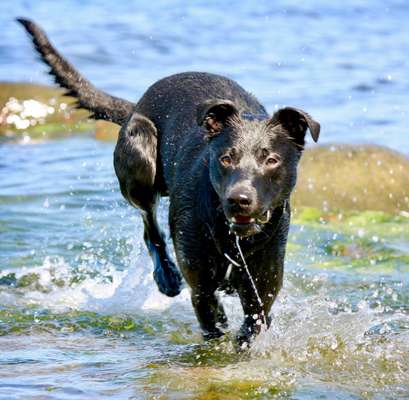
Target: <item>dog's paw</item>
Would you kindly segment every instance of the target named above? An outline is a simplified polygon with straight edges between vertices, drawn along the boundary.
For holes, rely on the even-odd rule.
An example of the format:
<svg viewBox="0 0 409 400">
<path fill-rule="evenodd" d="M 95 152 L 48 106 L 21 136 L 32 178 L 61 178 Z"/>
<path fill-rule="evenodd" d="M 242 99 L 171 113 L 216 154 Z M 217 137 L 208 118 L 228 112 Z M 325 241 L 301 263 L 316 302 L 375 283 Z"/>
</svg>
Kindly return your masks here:
<svg viewBox="0 0 409 400">
<path fill-rule="evenodd" d="M 249 324 L 244 323 L 241 327 L 239 331 L 236 336 L 236 342 L 238 351 L 242 351 L 245 350 L 250 347 L 251 344 L 254 340 L 256 336 L 260 331 L 260 327 L 259 325 Z"/>
<path fill-rule="evenodd" d="M 153 276 L 156 283 L 160 292 L 170 297 L 174 297 L 181 293 L 182 287 L 182 276 L 173 262 L 168 261 L 166 266 L 164 268 L 162 265 L 154 270 Z"/>
<path fill-rule="evenodd" d="M 207 341 L 219 338 L 223 336 L 224 334 L 222 331 L 216 328 L 214 330 L 210 331 L 203 332 L 203 334 L 202 335 L 204 340 Z"/>
</svg>

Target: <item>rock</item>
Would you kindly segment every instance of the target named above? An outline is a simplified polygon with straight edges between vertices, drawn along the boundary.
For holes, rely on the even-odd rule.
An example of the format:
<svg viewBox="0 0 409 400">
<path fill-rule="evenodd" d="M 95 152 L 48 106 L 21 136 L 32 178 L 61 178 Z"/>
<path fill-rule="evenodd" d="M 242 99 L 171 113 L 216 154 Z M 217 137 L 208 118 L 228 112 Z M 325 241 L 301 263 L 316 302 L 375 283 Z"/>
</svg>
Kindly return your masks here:
<svg viewBox="0 0 409 400">
<path fill-rule="evenodd" d="M 295 208 L 306 207 L 316 208 L 325 212 L 339 209 L 354 210 L 377 210 L 395 214 L 403 213 L 409 216 L 409 160 L 402 154 L 383 147 L 372 145 L 331 145 L 312 148 L 305 151 L 300 164 L 298 182 L 291 202 Z"/>
<path fill-rule="evenodd" d="M 53 138 L 80 133 L 94 133 L 99 140 L 116 140 L 119 128 L 116 124 L 103 121 L 95 121 L 88 118 L 88 111 L 75 108 L 73 97 L 64 96 L 64 91 L 58 88 L 28 83 L 16 83 L 0 82 L 0 136 L 11 139 L 18 139 L 25 138 L 30 139 Z"/>
<path fill-rule="evenodd" d="M 75 109 L 73 105 L 74 99 L 63 95 L 63 90 L 56 88 L 28 83 L 12 83 L 0 82 L 0 137 L 12 139 L 19 139 L 23 138 L 34 139 L 55 137 L 84 132 L 90 132 L 95 130 L 95 122 L 88 119 L 88 111 Z"/>
<path fill-rule="evenodd" d="M 116 141 L 120 127 L 119 125 L 109 122 L 101 120 L 97 120 L 99 121 L 96 121 L 95 136 L 98 140 L 109 141 Z"/>
</svg>

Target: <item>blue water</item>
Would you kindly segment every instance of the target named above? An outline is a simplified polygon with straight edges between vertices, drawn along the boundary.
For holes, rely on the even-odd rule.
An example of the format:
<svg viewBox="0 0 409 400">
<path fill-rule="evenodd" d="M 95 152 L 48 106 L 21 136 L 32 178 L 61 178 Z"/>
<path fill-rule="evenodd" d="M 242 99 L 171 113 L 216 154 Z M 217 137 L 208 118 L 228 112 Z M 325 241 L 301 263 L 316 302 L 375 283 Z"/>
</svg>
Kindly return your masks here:
<svg viewBox="0 0 409 400">
<path fill-rule="evenodd" d="M 409 113 L 407 97 L 409 82 L 407 78 L 409 46 L 409 4 L 406 0 L 372 1 L 346 0 L 339 3 L 320 0 L 304 2 L 287 0 L 273 1 L 198 1 L 192 2 L 172 1 L 118 1 L 114 3 L 108 0 L 88 1 L 45 1 L 1 0 L 0 5 L 0 21 L 2 28 L 2 38 L 0 44 L 0 80 L 30 81 L 50 83 L 50 79 L 44 74 L 45 68 L 38 62 L 24 32 L 13 20 L 17 16 L 30 17 L 42 25 L 58 48 L 95 84 L 105 90 L 136 101 L 150 85 L 160 78 L 177 72 L 196 70 L 218 73 L 233 78 L 262 101 L 271 112 L 279 105 L 294 105 L 306 110 L 323 124 L 322 142 L 375 143 L 386 145 L 409 155 Z"/>
<path fill-rule="evenodd" d="M 284 287 L 272 311 L 273 326 L 259 337 L 249 352 L 237 355 L 231 341 L 243 318 L 237 297 L 222 296 L 231 325 L 225 340 L 209 345 L 203 344 L 186 287 L 175 300 L 159 294 L 152 278 L 152 264 L 142 241 L 142 224 L 138 213 L 122 200 L 112 165 L 113 143 L 97 141 L 91 133 L 44 140 L 0 142 L 0 399 L 180 399 L 215 400 L 248 399 L 408 399 L 409 393 L 409 230 L 407 218 L 362 214 L 343 217 L 346 222 L 323 224 L 293 220 L 287 257 Z M 13 21 L 16 16 L 30 17 L 43 26 L 56 46 L 80 71 L 99 87 L 116 95 L 137 100 L 151 83 L 167 75 L 188 70 L 210 71 L 232 77 L 253 93 L 272 111 L 282 105 L 293 105 L 309 111 L 322 125 L 322 143 L 336 142 L 384 144 L 409 155 L 407 56 L 409 52 L 409 3 L 404 1 L 345 1 L 207 2 L 52 1 L 0 0 L 0 80 L 52 83 L 21 27 Z M 159 209 L 160 226 L 167 228 L 166 198 Z"/>
</svg>

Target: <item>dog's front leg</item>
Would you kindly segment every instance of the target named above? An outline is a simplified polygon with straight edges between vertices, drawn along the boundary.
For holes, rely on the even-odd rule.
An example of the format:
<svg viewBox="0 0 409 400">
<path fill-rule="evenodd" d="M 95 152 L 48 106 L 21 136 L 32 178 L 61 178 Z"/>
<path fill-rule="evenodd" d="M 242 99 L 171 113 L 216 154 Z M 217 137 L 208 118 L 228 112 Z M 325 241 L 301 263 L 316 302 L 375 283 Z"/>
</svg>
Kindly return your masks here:
<svg viewBox="0 0 409 400">
<path fill-rule="evenodd" d="M 176 253 L 181 271 L 182 271 L 185 279 L 191 289 L 191 300 L 197 318 L 203 332 L 203 336 L 205 340 L 217 338 L 224 334 L 218 327 L 227 327 L 227 318 L 222 305 L 216 294 L 216 290 L 220 285 L 224 274 L 219 274 L 213 260 L 204 254 L 200 254 L 200 250 L 194 251 L 197 257 L 188 257 L 187 253 L 182 250 L 179 242 L 175 247 Z M 194 241 L 188 243 L 192 245 Z M 195 247 L 193 245 L 190 251 Z"/>
<path fill-rule="evenodd" d="M 199 221 L 190 212 L 179 212 L 174 200 L 171 196 L 171 203 L 169 211 L 169 219 L 170 231 L 173 239 L 175 251 L 179 266 L 182 273 L 191 290 L 191 297 L 192 305 L 201 328 L 205 339 L 210 339 L 220 337 L 224 333 L 218 328 L 227 326 L 227 319 L 222 305 L 219 301 L 216 292 L 223 282 L 227 268 L 227 263 L 216 250 L 213 242 L 208 232 L 206 225 Z"/>
<path fill-rule="evenodd" d="M 242 306 L 244 315 L 244 320 L 237 337 L 240 346 L 245 342 L 250 342 L 251 338 L 258 334 L 260 332 L 262 324 L 266 322 L 269 326 L 269 322 L 266 317 L 271 306 L 267 308 L 262 298 L 257 283 L 256 285 L 260 299 L 260 301 L 247 276 L 242 276 L 237 287 L 238 292 Z"/>
<path fill-rule="evenodd" d="M 218 328 L 227 326 L 227 319 L 223 307 L 216 294 L 216 289 L 220 286 L 221 280 L 224 275 L 223 273 L 218 273 L 217 265 L 211 257 L 205 255 L 205 252 L 201 253 L 200 248 L 191 247 L 189 250 L 196 254 L 188 258 L 187 252 L 183 252 L 179 242 L 179 246 L 175 246 L 180 268 L 187 282 L 191 289 L 191 299 L 194 310 L 199 323 L 202 330 L 204 339 L 211 339 L 223 336 L 223 332 Z M 190 245 L 196 243 L 191 240 Z"/>
<path fill-rule="evenodd" d="M 227 327 L 227 318 L 222 305 L 216 294 L 216 290 L 220 285 L 220 280 L 216 271 L 215 266 L 211 261 L 203 265 L 203 261 L 184 263 L 179 256 L 179 264 L 185 278 L 191 289 L 191 298 L 193 307 L 200 326 L 203 332 L 203 336 L 206 340 L 220 337 L 224 334 L 218 327 Z M 201 260 L 205 259 L 204 254 Z"/>
<path fill-rule="evenodd" d="M 202 290 L 195 287 L 192 291 L 192 304 L 194 308 L 196 316 L 203 331 L 203 336 L 206 340 L 221 337 L 223 333 L 218 326 L 222 326 L 226 324 L 227 320 L 222 306 L 219 302 L 215 292 L 210 292 L 206 290 Z"/>
<path fill-rule="evenodd" d="M 245 342 L 249 343 L 260 332 L 263 325 L 269 327 L 271 320 L 269 316 L 270 309 L 282 286 L 283 272 L 283 257 L 275 257 L 271 254 L 263 254 L 262 257 L 256 257 L 255 260 L 248 260 L 248 265 L 256 290 L 253 286 L 246 272 L 241 268 L 235 275 L 236 286 L 244 312 L 244 321 L 237 336 L 237 339 L 240 345 Z"/>
</svg>

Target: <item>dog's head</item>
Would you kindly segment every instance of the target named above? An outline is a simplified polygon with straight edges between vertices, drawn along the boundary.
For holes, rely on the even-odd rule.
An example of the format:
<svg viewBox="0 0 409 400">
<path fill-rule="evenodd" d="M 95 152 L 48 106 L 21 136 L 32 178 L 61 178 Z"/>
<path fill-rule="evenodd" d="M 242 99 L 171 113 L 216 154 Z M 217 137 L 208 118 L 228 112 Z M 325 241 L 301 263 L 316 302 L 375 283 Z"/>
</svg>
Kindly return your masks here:
<svg viewBox="0 0 409 400">
<path fill-rule="evenodd" d="M 305 136 L 308 128 L 314 141 L 318 140 L 320 125 L 304 111 L 289 107 L 280 109 L 270 118 L 266 116 L 259 118 L 253 115 L 240 114 L 236 106 L 229 100 L 213 99 L 198 105 L 198 124 L 203 127 L 209 143 L 209 172 L 212 185 L 219 197 L 226 217 L 233 232 L 240 236 L 250 236 L 261 231 L 263 225 L 269 221 L 273 210 L 287 200 L 296 183 L 297 167 L 305 142 Z"/>
</svg>

